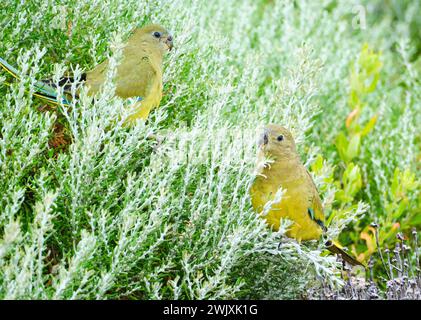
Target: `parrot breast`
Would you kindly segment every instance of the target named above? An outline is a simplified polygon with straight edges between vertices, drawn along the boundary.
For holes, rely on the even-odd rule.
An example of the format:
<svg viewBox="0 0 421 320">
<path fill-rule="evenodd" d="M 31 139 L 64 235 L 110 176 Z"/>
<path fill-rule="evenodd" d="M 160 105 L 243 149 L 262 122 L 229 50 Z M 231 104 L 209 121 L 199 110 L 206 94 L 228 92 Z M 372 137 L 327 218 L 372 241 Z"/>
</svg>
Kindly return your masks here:
<svg viewBox="0 0 421 320">
<path fill-rule="evenodd" d="M 293 221 L 286 235 L 299 241 L 304 240 L 319 239 L 323 231 L 322 227 L 317 223 L 316 218 L 312 218 L 309 214 L 309 210 L 312 206 L 312 192 L 311 188 L 313 185 L 308 183 L 307 174 L 301 170 L 306 170 L 300 163 L 296 166 L 290 164 L 286 164 L 273 163 L 271 166 L 264 169 L 263 174 L 258 176 L 255 180 L 250 190 L 253 209 L 262 214 L 263 209 L 268 201 L 272 201 L 280 187 L 285 190 L 280 201 L 272 204 L 269 211 L 263 217 L 267 222 L 275 231 L 279 230 L 280 222 L 280 218 L 286 218 Z"/>
</svg>

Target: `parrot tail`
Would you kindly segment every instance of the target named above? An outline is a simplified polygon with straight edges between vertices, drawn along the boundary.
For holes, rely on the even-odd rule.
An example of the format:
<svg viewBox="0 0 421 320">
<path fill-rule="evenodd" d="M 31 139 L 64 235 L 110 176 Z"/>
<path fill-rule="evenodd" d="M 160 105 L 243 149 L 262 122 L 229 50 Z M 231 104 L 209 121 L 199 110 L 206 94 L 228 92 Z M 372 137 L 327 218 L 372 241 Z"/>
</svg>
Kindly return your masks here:
<svg viewBox="0 0 421 320">
<path fill-rule="evenodd" d="M 366 266 L 347 253 L 342 249 L 337 246 L 334 242 L 329 240 L 325 244 L 327 249 L 331 252 L 335 254 L 337 254 L 341 256 L 343 260 L 353 266 L 359 265 L 364 267 Z"/>
<path fill-rule="evenodd" d="M 54 105 L 59 105 L 60 103 L 59 99 L 58 99 L 57 95 L 52 95 L 46 94 L 42 92 L 35 92 L 32 94 L 36 97 L 40 98 L 40 99 L 45 101 Z M 61 99 L 61 103 L 65 106 L 70 106 L 71 102 L 67 100 L 68 99 L 62 97 Z"/>
<path fill-rule="evenodd" d="M 61 103 L 66 106 L 70 106 L 70 102 L 67 99 L 63 98 L 59 102 L 57 91 L 55 86 L 51 85 L 51 81 L 36 81 L 34 85 L 35 90 L 33 94 L 35 96 L 50 103 L 57 105 Z M 18 70 L 6 61 L 0 57 L 0 67 L 2 68 L 12 76 L 19 80 L 21 76 Z M 73 82 L 73 78 L 68 78 L 64 78 L 67 80 L 62 80 L 66 83 L 71 79 Z M 63 81 L 60 81 L 60 86 Z M 67 88 L 64 88 L 65 93 Z"/>
<path fill-rule="evenodd" d="M 16 69 L 8 63 L 3 59 L 0 56 L 0 65 L 4 70 L 10 74 L 15 78 L 18 79 L 20 78 L 18 70 Z"/>
</svg>

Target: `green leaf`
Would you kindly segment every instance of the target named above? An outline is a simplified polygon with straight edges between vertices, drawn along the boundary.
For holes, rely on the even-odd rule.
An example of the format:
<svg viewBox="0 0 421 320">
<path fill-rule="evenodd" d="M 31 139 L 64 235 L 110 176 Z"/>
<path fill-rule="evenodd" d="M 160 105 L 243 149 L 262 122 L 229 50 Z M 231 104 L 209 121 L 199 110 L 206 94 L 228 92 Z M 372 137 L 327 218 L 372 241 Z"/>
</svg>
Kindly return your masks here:
<svg viewBox="0 0 421 320">
<path fill-rule="evenodd" d="M 312 164 L 310 167 L 312 172 L 318 173 L 322 170 L 323 166 L 323 157 L 319 154 L 316 158 L 316 159 Z"/>
<path fill-rule="evenodd" d="M 350 161 L 359 155 L 360 149 L 360 141 L 361 139 L 360 134 L 355 134 L 351 139 L 349 142 L 346 154 L 348 161 Z"/>
<path fill-rule="evenodd" d="M 365 136 L 372 131 L 377 121 L 378 116 L 376 115 L 371 118 L 360 133 L 363 138 Z"/>
<path fill-rule="evenodd" d="M 348 145 L 348 141 L 343 131 L 340 131 L 336 139 L 336 143 L 335 144 L 338 151 L 340 157 L 344 162 L 348 162 L 347 153 Z"/>
<path fill-rule="evenodd" d="M 347 167 L 343 175 L 343 178 L 344 190 L 350 197 L 354 197 L 356 193 L 360 190 L 362 186 L 362 182 L 361 171 L 358 165 L 354 165 L 353 163 L 350 163 Z"/>
</svg>

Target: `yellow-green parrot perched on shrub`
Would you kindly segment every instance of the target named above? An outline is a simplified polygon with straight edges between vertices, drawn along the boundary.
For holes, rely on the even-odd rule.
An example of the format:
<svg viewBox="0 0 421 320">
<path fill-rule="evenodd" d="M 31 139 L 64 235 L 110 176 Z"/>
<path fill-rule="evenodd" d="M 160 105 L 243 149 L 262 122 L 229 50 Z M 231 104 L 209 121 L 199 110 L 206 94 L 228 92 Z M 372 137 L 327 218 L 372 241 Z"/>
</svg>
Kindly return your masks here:
<svg viewBox="0 0 421 320">
<path fill-rule="evenodd" d="M 288 218 L 294 222 L 285 235 L 299 241 L 306 240 L 319 239 L 326 230 L 322 203 L 315 185 L 309 173 L 300 160 L 293 137 L 289 130 L 279 125 L 272 124 L 265 127 L 259 141 L 258 162 L 258 173 L 250 189 L 250 194 L 253 208 L 266 219 L 267 223 L 277 231 L 280 225 L 280 218 Z M 329 251 L 341 255 L 343 259 L 352 265 L 363 265 L 331 241 L 327 241 L 326 246 Z M 281 187 L 283 191 L 281 198 L 277 202 L 276 195 Z"/>
<path fill-rule="evenodd" d="M 151 110 L 159 106 L 162 96 L 163 56 L 173 48 L 173 38 L 167 30 L 160 25 L 152 24 L 141 28 L 134 29 L 123 49 L 123 57 L 117 68 L 117 73 L 115 79 L 116 91 L 116 95 L 122 98 L 138 98 L 137 102 L 131 106 L 133 113 L 128 117 L 127 122 L 130 123 L 138 119 L 146 119 Z M 70 88 L 71 84 L 74 80 L 71 76 L 61 79 L 59 85 L 63 87 L 67 97 L 58 102 L 57 92 L 55 85 L 51 80 L 36 81 L 34 95 L 53 104 L 69 105 Z M 88 87 L 88 95 L 95 95 L 100 90 L 106 79 L 109 60 L 106 60 L 88 72 L 82 74 L 80 81 Z M 0 58 L 0 65 L 7 71 L 16 78 L 20 78 L 19 72 L 4 60 Z"/>
</svg>

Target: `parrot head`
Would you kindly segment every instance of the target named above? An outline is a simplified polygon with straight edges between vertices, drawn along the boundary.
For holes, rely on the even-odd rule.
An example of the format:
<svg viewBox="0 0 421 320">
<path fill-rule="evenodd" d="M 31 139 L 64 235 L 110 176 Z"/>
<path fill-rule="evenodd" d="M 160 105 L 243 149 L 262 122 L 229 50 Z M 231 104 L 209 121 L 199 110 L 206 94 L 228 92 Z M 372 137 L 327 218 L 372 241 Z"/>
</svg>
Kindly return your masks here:
<svg viewBox="0 0 421 320">
<path fill-rule="evenodd" d="M 129 42 L 135 42 L 140 43 L 140 42 L 144 43 L 153 48 L 157 48 L 160 52 L 165 53 L 172 50 L 173 46 L 173 38 L 171 34 L 163 27 L 159 25 L 155 24 L 151 24 L 141 28 L 137 28 L 133 30 L 132 35 L 129 40 Z"/>
<path fill-rule="evenodd" d="M 297 154 L 295 142 L 293 137 L 290 131 L 286 128 L 279 125 L 274 124 L 270 124 L 265 126 L 260 136 L 258 144 L 259 144 L 259 152 L 263 152 L 264 154 L 272 156 L 276 158 L 286 158 L 295 157 Z"/>
</svg>

